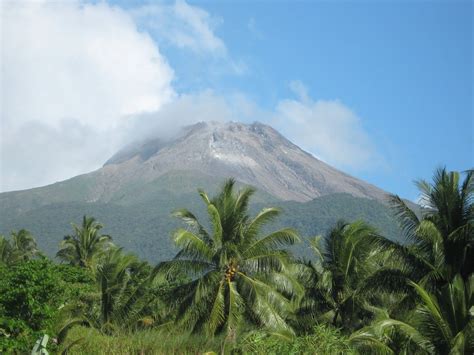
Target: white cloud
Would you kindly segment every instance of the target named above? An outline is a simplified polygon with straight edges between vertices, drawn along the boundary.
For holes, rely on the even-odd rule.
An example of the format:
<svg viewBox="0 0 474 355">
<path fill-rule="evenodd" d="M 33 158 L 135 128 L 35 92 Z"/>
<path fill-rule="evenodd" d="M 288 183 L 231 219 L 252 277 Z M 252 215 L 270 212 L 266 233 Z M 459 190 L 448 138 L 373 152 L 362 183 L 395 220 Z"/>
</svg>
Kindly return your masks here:
<svg viewBox="0 0 474 355">
<path fill-rule="evenodd" d="M 224 97 L 211 90 L 206 90 L 198 93 L 181 95 L 171 102 L 163 106 L 159 111 L 137 115 L 124 122 L 119 129 L 122 134 L 120 140 L 126 143 L 158 136 L 159 137 L 166 138 L 174 136 L 182 127 L 203 121 L 215 121 L 226 122 L 231 121 L 250 122 L 255 121 L 257 116 L 262 119 L 265 117 L 263 113 L 249 98 L 242 94 L 236 93 Z"/>
<path fill-rule="evenodd" d="M 197 50 L 201 48 L 214 52 L 225 52 L 226 48 L 222 40 L 215 36 L 211 28 L 212 24 L 212 19 L 206 11 L 188 4 L 184 1 L 177 1 L 174 6 L 174 12 L 177 18 L 181 20 L 186 26 L 188 30 L 175 31 L 175 40 L 178 45 L 191 48 Z"/>
<path fill-rule="evenodd" d="M 290 140 L 315 156 L 329 164 L 345 170 L 356 171 L 365 171 L 375 168 L 385 167 L 386 163 L 383 158 L 378 152 L 371 136 L 363 126 L 362 120 L 348 107 L 338 100 L 316 100 L 312 99 L 305 85 L 298 81 L 290 82 L 290 87 L 296 95 L 296 99 L 285 99 L 278 101 L 274 108 L 266 111 L 244 94 L 239 92 L 224 96 L 210 90 L 187 95 L 181 95 L 175 100 L 165 105 L 159 112 L 149 113 L 137 116 L 126 122 L 127 126 L 120 130 L 129 134 L 123 140 L 129 142 L 134 140 L 157 136 L 165 137 L 175 134 L 180 127 L 200 121 L 233 121 L 248 122 L 259 121 L 271 125 Z"/>
<path fill-rule="evenodd" d="M 201 8 L 190 5 L 184 1 L 180 0 L 171 5 L 165 4 L 156 4 L 143 6 L 132 10 L 132 13 L 139 23 L 147 29 L 152 31 L 159 37 L 170 42 L 177 47 L 187 49 L 199 54 L 208 53 L 219 56 L 226 56 L 227 49 L 223 41 L 214 32 L 215 28 L 222 22 L 222 19 L 213 17 L 207 12 Z"/>
<path fill-rule="evenodd" d="M 313 100 L 308 94 L 307 88 L 300 81 L 295 81 L 289 84 L 293 92 L 297 95 L 297 99 L 286 99 L 279 102 L 277 106 L 271 123 L 291 140 L 323 160 L 340 168 L 363 169 L 369 169 L 384 164 L 383 160 L 377 152 L 367 132 L 363 127 L 361 119 L 349 108 L 337 100 Z"/>
<path fill-rule="evenodd" d="M 300 101 L 307 104 L 311 103 L 311 100 L 309 96 L 307 87 L 300 81 L 298 80 L 294 80 L 289 83 L 289 87 L 294 94 L 296 94 Z"/>
<path fill-rule="evenodd" d="M 24 124 L 17 129 L 12 129 L 2 136 L 2 145 L 4 149 L 2 160 L 2 189 L 6 191 L 41 186 L 76 176 L 97 169 L 116 150 L 111 147 L 116 146 L 116 139 L 111 132 L 98 131 L 76 120 L 62 120 L 54 126 L 38 121 L 34 121 Z"/>
<path fill-rule="evenodd" d="M 235 120 L 236 116 L 232 110 L 232 106 L 224 97 L 214 94 L 210 89 L 199 93 L 183 95 L 180 96 L 173 101 L 163 106 L 163 108 L 156 112 L 141 114 L 130 118 L 119 130 L 124 133 L 122 139 L 125 143 L 157 136 L 167 138 L 176 134 L 181 127 L 193 124 L 200 121 L 226 121 Z"/>
<path fill-rule="evenodd" d="M 223 23 L 223 19 L 213 15 L 199 7 L 191 5 L 183 0 L 178 0 L 173 3 L 154 3 L 133 8 L 129 11 L 141 28 L 149 32 L 160 43 L 170 45 L 179 49 L 186 55 L 192 54 L 193 65 L 199 69 L 197 73 L 205 76 L 204 80 L 214 76 L 229 75 L 243 75 L 248 72 L 248 68 L 244 60 L 232 58 L 224 41 L 216 34 L 216 30 Z"/>
<path fill-rule="evenodd" d="M 94 5 L 75 2 L 2 2 L 1 87 L 2 159 L 0 189 L 5 190 L 24 188 L 70 177 L 71 173 L 87 172 L 94 164 L 107 158 L 104 152 L 110 150 L 110 139 L 106 139 L 124 116 L 143 112 L 156 111 L 175 96 L 171 85 L 173 71 L 151 38 L 145 33 L 138 31 L 132 17 L 121 9 L 102 3 Z M 45 165 L 40 175 L 31 168 L 40 163 Z M 75 139 L 80 132 L 83 139 Z M 71 161 L 62 158 L 71 155 Z"/>
</svg>

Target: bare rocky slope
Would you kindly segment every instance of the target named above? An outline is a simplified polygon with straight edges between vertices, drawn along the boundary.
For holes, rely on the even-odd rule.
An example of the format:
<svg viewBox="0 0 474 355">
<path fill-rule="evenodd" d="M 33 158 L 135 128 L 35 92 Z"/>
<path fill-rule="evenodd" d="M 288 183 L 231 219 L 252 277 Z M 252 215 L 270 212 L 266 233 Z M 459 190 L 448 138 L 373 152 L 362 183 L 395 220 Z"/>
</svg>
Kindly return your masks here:
<svg viewBox="0 0 474 355">
<path fill-rule="evenodd" d="M 335 169 L 296 146 L 271 127 L 260 123 L 246 124 L 231 122 L 225 123 L 210 122 L 196 124 L 187 128 L 176 138 L 167 142 L 156 140 L 150 140 L 144 143 L 134 145 L 118 153 L 107 162 L 102 169 L 94 173 L 100 176 L 100 180 L 116 182 L 116 186 L 105 186 L 103 191 L 97 191 L 97 197 L 110 195 L 110 189 L 118 188 L 126 182 L 139 181 L 150 182 L 171 171 L 195 171 L 215 177 L 233 177 L 240 182 L 252 185 L 280 199 L 304 202 L 318 197 L 335 193 L 348 193 L 356 197 L 383 200 L 386 194 L 383 190 Z"/>
</svg>

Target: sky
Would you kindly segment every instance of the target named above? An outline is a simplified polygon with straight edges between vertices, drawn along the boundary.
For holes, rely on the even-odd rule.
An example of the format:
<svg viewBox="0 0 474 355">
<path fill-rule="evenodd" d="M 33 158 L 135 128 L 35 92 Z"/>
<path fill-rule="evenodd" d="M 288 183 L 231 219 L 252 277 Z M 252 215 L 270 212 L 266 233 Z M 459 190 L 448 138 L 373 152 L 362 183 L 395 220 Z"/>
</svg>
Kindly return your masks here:
<svg viewBox="0 0 474 355">
<path fill-rule="evenodd" d="M 1 159 L 0 192 L 41 186 L 95 170 L 125 144 L 152 134 L 169 135 L 183 125 L 205 120 L 254 122 L 259 121 L 271 125 L 296 144 L 334 167 L 406 198 L 417 200 L 414 179 L 430 179 L 435 168 L 441 166 L 461 171 L 474 167 L 473 46 L 473 5 L 471 1 L 242 1 L 74 1 L 5 1 L 0 4 L 1 27 L 0 148 Z"/>
</svg>

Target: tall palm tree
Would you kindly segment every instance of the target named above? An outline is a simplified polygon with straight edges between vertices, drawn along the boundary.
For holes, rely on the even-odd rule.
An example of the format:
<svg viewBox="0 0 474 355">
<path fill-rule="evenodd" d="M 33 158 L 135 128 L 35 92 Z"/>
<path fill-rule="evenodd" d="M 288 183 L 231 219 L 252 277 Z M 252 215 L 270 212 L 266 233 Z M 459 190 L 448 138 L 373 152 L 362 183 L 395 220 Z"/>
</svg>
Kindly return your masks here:
<svg viewBox="0 0 474 355">
<path fill-rule="evenodd" d="M 193 279 L 176 289 L 174 294 L 178 313 L 178 323 L 194 331 L 204 329 L 210 336 L 222 331 L 227 333 L 227 339 L 234 340 L 239 326 L 244 321 L 262 326 L 279 333 L 292 334 L 292 330 L 285 319 L 293 310 L 292 298 L 296 292 L 297 286 L 295 280 L 284 271 L 290 259 L 289 252 L 279 247 L 295 244 L 299 239 L 294 229 L 286 228 L 262 236 L 262 228 L 270 221 L 278 216 L 280 210 L 273 208 L 265 208 L 252 218 L 248 215 L 249 201 L 255 189 L 247 187 L 235 193 L 235 180 L 228 179 L 219 194 L 211 200 L 204 191 L 198 191 L 206 206 L 212 228 L 208 232 L 192 213 L 185 209 L 178 211 L 174 214 L 188 224 L 189 229 L 178 229 L 174 234 L 174 241 L 181 249 L 173 260 L 161 263 L 159 270 L 171 277 L 176 272 L 188 274 Z"/>
<path fill-rule="evenodd" d="M 391 318 L 387 315 L 372 325 L 362 329 L 351 336 L 351 342 L 363 352 L 374 352 L 390 354 L 399 353 L 455 354 L 472 354 L 474 350 L 474 315 L 473 311 L 474 299 L 474 275 L 470 275 L 466 283 L 459 274 L 454 277 L 452 281 L 433 293 L 431 293 L 421 285 L 410 281 L 409 283 L 415 290 L 419 300 L 417 307 L 405 319 L 399 320 Z"/>
<path fill-rule="evenodd" d="M 111 246 L 111 236 L 99 233 L 103 226 L 92 217 L 88 217 L 84 216 L 81 227 L 73 223 L 74 235 L 66 235 L 56 256 L 60 259 L 71 264 L 92 269 L 95 261 L 104 253 L 107 248 Z"/>
<path fill-rule="evenodd" d="M 415 182 L 420 191 L 421 215 L 420 217 L 408 207 L 406 203 L 396 195 L 391 195 L 391 203 L 395 210 L 408 240 L 412 245 L 412 251 L 409 256 L 414 267 L 418 268 L 419 274 L 429 276 L 424 278 L 439 283 L 449 282 L 459 272 L 465 280 L 474 272 L 474 170 L 467 171 L 464 180 L 460 183 L 460 173 L 455 171 L 449 172 L 444 167 L 435 171 L 432 183 L 422 180 Z"/>
</svg>

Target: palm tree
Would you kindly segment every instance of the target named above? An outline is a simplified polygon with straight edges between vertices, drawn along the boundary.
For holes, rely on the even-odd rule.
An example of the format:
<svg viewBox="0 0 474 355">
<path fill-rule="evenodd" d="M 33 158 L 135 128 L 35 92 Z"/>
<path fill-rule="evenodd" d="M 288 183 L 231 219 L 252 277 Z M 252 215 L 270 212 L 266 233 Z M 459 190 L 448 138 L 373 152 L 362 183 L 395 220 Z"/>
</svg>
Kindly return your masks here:
<svg viewBox="0 0 474 355">
<path fill-rule="evenodd" d="M 184 208 L 174 214 L 188 224 L 189 229 L 178 229 L 174 234 L 174 241 L 181 249 L 173 260 L 161 263 L 158 268 L 169 277 L 178 272 L 190 275 L 192 279 L 175 290 L 174 295 L 178 312 L 178 323 L 193 331 L 203 329 L 211 336 L 222 331 L 227 332 L 227 339 L 235 340 L 238 327 L 245 320 L 281 334 L 292 334 L 292 330 L 285 319 L 293 310 L 292 297 L 296 294 L 297 284 L 285 271 L 290 258 L 289 252 L 279 247 L 295 244 L 299 239 L 294 229 L 286 228 L 262 236 L 262 227 L 279 215 L 279 210 L 274 208 L 265 208 L 252 218 L 248 214 L 249 200 L 255 190 L 249 187 L 234 193 L 235 182 L 232 178 L 225 182 L 219 194 L 211 200 L 204 191 L 198 191 L 206 206 L 212 230 L 208 232 L 192 213 Z"/>
<path fill-rule="evenodd" d="M 31 233 L 24 229 L 21 229 L 19 232 L 12 231 L 10 236 L 10 240 L 8 240 L 3 236 L 0 235 L 0 264 L 9 265 L 22 261 L 28 260 L 39 254 L 39 251 L 35 240 Z"/>
<path fill-rule="evenodd" d="M 425 275 L 424 279 L 439 284 L 447 283 L 459 272 L 465 280 L 474 272 L 474 171 L 470 170 L 466 174 L 464 181 L 460 185 L 460 175 L 457 171 L 447 172 L 445 168 L 435 170 L 432 183 L 422 180 L 415 182 L 420 191 L 421 217 L 411 210 L 404 201 L 395 195 L 391 195 L 391 203 L 400 221 L 408 241 L 412 243 L 412 251 L 407 257 L 412 260 L 413 269 L 418 269 L 418 274 Z"/>
<path fill-rule="evenodd" d="M 13 252 L 17 254 L 17 259 L 22 260 L 28 260 L 32 258 L 37 255 L 38 255 L 39 251 L 36 242 L 34 238 L 29 231 L 25 230 L 26 229 L 22 229 L 17 232 L 13 231 L 11 234 L 11 243 Z"/>
<path fill-rule="evenodd" d="M 84 216 L 80 227 L 73 223 L 74 235 L 69 235 L 65 236 L 57 255 L 62 260 L 71 264 L 92 269 L 95 261 L 104 253 L 107 248 L 111 246 L 111 236 L 100 234 L 100 230 L 104 227 L 99 223 L 97 223 L 93 217 L 89 217 Z"/>
<path fill-rule="evenodd" d="M 473 311 L 474 299 L 474 275 L 470 275 L 467 281 L 463 281 L 462 277 L 458 274 L 447 284 L 433 294 L 419 284 L 409 281 L 410 286 L 415 290 L 419 300 L 418 306 L 403 320 L 392 319 L 387 315 L 373 325 L 362 329 L 351 336 L 351 342 L 363 352 L 375 352 L 391 354 L 398 353 L 459 354 L 472 354 L 474 350 L 474 315 Z"/>
<path fill-rule="evenodd" d="M 136 305 L 137 300 L 143 295 L 142 288 L 150 282 L 150 277 L 146 278 L 147 283 L 141 283 L 136 287 L 132 286 L 132 276 L 139 273 L 146 265 L 146 263 L 140 262 L 134 254 L 124 254 L 121 248 L 111 248 L 105 254 L 98 265 L 95 274 L 96 281 L 101 293 L 101 323 L 104 325 L 113 321 L 118 324 L 133 323 L 130 312 L 132 306 Z M 140 316 L 140 312 L 135 309 L 135 316 Z M 152 273 L 153 278 L 156 273 Z"/>
<path fill-rule="evenodd" d="M 367 313 L 363 308 L 365 300 L 364 294 L 365 278 L 372 272 L 371 265 L 369 261 L 377 252 L 381 238 L 371 226 L 361 221 L 354 222 L 349 224 L 340 220 L 326 235 L 324 249 L 317 243 L 313 243 L 313 249 L 322 260 L 321 266 L 322 270 L 319 275 L 316 285 L 310 285 L 312 294 L 323 298 L 316 302 L 317 307 L 314 311 L 320 312 L 324 310 L 329 311 L 326 315 L 332 314 L 332 324 L 351 328 L 361 321 L 362 313 Z"/>
<path fill-rule="evenodd" d="M 465 280 L 474 272 L 474 184 L 473 171 L 468 171 L 463 182 L 459 185 L 459 172 L 447 172 L 445 168 L 436 170 L 431 184 L 423 180 L 415 182 L 421 191 L 421 211 L 412 210 L 398 195 L 390 195 L 390 202 L 395 214 L 398 218 L 406 239 L 406 244 L 401 244 L 384 239 L 380 239 L 380 244 L 389 257 L 367 280 L 365 285 L 373 290 L 404 294 L 398 301 L 409 308 L 414 306 L 414 288 L 408 287 L 407 280 L 415 281 L 432 292 L 438 289 L 450 281 L 459 272 Z"/>
<path fill-rule="evenodd" d="M 60 324 L 58 332 L 59 343 L 63 341 L 71 328 L 77 325 L 95 328 L 106 334 L 110 334 L 117 330 L 122 331 L 133 331 L 144 318 L 153 322 L 151 305 L 156 301 L 157 295 L 153 290 L 152 283 L 156 276 L 156 269 L 149 268 L 147 262 L 141 262 L 134 254 L 125 254 L 122 249 L 112 246 L 106 250 L 96 262 L 96 266 L 93 271 L 99 296 L 96 302 L 100 304 L 100 311 L 92 304 L 84 304 L 80 301 L 74 300 L 62 309 L 63 320 Z"/>
<path fill-rule="evenodd" d="M 6 266 L 10 264 L 12 259 L 12 250 L 11 245 L 7 239 L 2 235 L 0 235 L 0 266 Z"/>
</svg>

